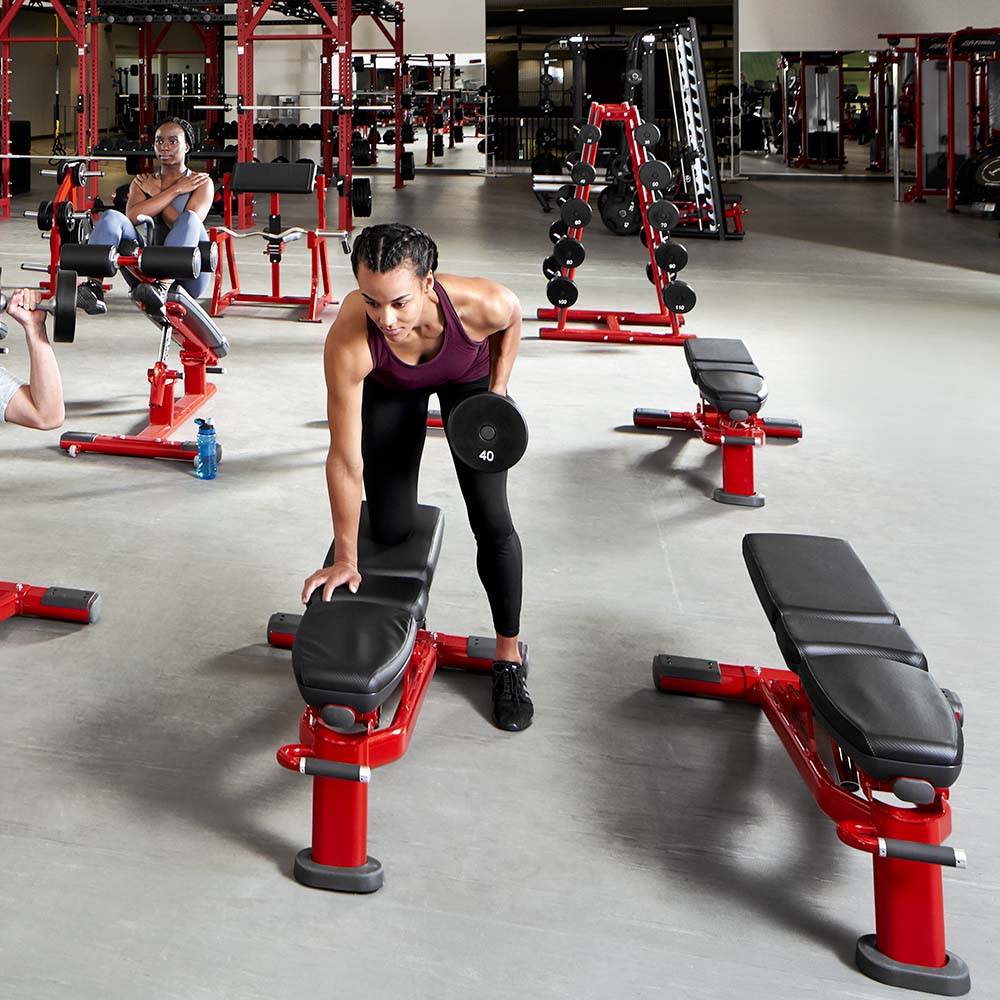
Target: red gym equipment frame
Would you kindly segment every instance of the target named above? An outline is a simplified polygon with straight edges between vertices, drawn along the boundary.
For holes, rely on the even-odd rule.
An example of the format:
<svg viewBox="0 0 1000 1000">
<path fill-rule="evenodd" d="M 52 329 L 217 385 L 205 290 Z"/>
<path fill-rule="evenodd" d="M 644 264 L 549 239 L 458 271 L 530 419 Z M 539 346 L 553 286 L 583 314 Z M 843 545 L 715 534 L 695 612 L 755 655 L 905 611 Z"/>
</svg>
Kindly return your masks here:
<svg viewBox="0 0 1000 1000">
<path fill-rule="evenodd" d="M 488 673 L 493 661 L 468 656 L 468 639 L 420 629 L 401 683 L 398 705 L 388 726 L 377 728 L 381 709 L 365 714 L 355 713 L 356 722 L 363 730 L 353 733 L 336 732 L 323 722 L 317 709 L 307 705 L 299 721 L 299 743 L 284 745 L 276 752 L 279 765 L 313 777 L 312 844 L 298 855 L 296 870 L 303 861 L 339 869 L 357 869 L 359 873 L 382 871 L 379 862 L 367 855 L 368 786 L 372 770 L 398 760 L 405 754 L 431 680 L 438 666 Z M 274 647 L 291 649 L 295 634 L 282 632 L 276 627 L 268 630 L 268 643 Z M 380 875 L 375 881 L 364 882 L 352 891 L 373 892 L 382 885 Z"/>
<path fill-rule="evenodd" d="M 820 809 L 837 823 L 836 833 L 842 842 L 873 857 L 876 932 L 872 941 L 869 935 L 859 941 L 897 963 L 941 969 L 950 960 L 945 944 L 941 865 L 880 856 L 885 839 L 896 839 L 937 847 L 950 835 L 952 824 L 948 789 L 936 789 L 933 803 L 900 809 L 875 798 L 873 792 L 892 792 L 891 783 L 878 781 L 857 770 L 836 742 L 830 742 L 838 775 L 833 777 L 820 754 L 812 708 L 801 688 L 799 677 L 788 670 L 719 663 L 720 683 L 672 677 L 659 668 L 654 659 L 654 682 L 659 690 L 671 693 L 745 702 L 760 707 L 776 732 Z M 852 794 L 840 785 L 850 780 L 859 787 L 861 795 Z M 955 860 L 964 867 L 964 854 Z"/>
<path fill-rule="evenodd" d="M 655 287 L 659 311 L 655 313 L 626 312 L 613 310 L 589 310 L 569 308 L 538 308 L 537 318 L 543 320 L 557 320 L 556 327 L 541 327 L 539 339 L 627 344 L 649 344 L 680 346 L 694 334 L 680 332 L 685 318 L 669 310 L 664 301 L 662 288 L 658 282 Z M 645 160 L 645 152 L 634 139 L 634 130 L 641 121 L 638 109 L 632 104 L 600 104 L 595 102 L 591 106 L 587 123 L 599 127 L 604 122 L 622 122 L 625 131 L 651 266 L 655 273 L 661 273 L 654 256 L 656 246 L 647 216 L 647 208 L 653 201 L 653 195 L 638 179 L 638 169 Z M 584 144 L 580 160 L 593 166 L 596 162 L 598 142 Z M 669 332 L 657 333 L 622 328 L 632 324 L 669 328 Z M 571 328 L 566 324 L 571 321 L 602 325 L 604 329 Z M 576 187 L 576 197 L 589 202 L 590 185 Z M 578 240 L 582 238 L 583 228 L 569 230 L 569 236 Z M 576 268 L 563 269 L 569 279 L 574 279 Z"/>
<path fill-rule="evenodd" d="M 95 623 L 99 617 L 100 596 L 95 592 L 55 587 L 44 587 L 12 582 L 0 581 L 0 622 L 17 616 L 34 617 L 83 624 Z"/>
<path fill-rule="evenodd" d="M 214 279 L 210 313 L 212 317 L 220 317 L 230 305 L 237 303 L 284 306 L 305 305 L 304 314 L 299 318 L 305 322 L 320 322 L 322 311 L 329 305 L 336 303 L 330 276 L 326 237 L 321 235 L 326 225 L 326 177 L 318 172 L 315 182 L 317 209 L 316 228 L 308 231 L 306 237 L 311 259 L 310 290 L 308 296 L 293 296 L 282 294 L 280 280 L 284 243 L 273 244 L 266 242 L 263 255 L 269 259 L 271 271 L 271 290 L 269 294 L 242 292 L 236 259 L 234 236 L 215 227 L 210 228 L 209 239 L 219 247 L 219 257 Z M 231 174 L 226 173 L 223 187 L 224 227 L 233 229 L 232 195 L 230 190 Z M 270 196 L 270 218 L 280 218 L 280 194 L 272 192 Z M 223 291 L 227 269 L 228 273 L 229 291 Z"/>
<path fill-rule="evenodd" d="M 198 452 L 197 442 L 170 440 L 170 436 L 196 413 L 216 393 L 217 385 L 207 380 L 207 373 L 222 373 L 218 356 L 205 346 L 187 327 L 187 310 L 182 304 L 169 301 L 163 307 L 171 326 L 164 329 L 161 356 L 147 372 L 150 388 L 148 425 L 136 435 L 106 435 L 83 432 L 66 432 L 61 436 L 60 447 L 72 457 L 85 452 L 129 456 L 193 461 Z M 172 368 L 163 359 L 171 337 L 179 343 L 182 371 Z M 118 256 L 118 266 L 136 267 L 139 263 L 139 256 Z M 174 383 L 183 378 L 184 396 L 175 400 Z"/>
<path fill-rule="evenodd" d="M 767 437 L 790 439 L 801 439 L 802 427 L 797 421 L 774 418 L 769 420 L 752 413 L 746 421 L 734 421 L 702 399 L 694 412 L 636 409 L 633 414 L 633 422 L 636 427 L 677 429 L 699 433 L 704 443 L 722 447 L 722 486 L 714 490 L 713 497 L 716 501 L 746 506 L 763 506 L 765 497 L 755 492 L 754 449 L 764 445 Z"/>
<path fill-rule="evenodd" d="M 843 51 L 783 53 L 779 64 L 782 71 L 783 120 L 783 130 L 787 132 L 790 119 L 795 109 L 788 107 L 787 73 L 793 64 L 799 68 L 797 82 L 800 88 L 800 150 L 793 158 L 790 141 L 783 139 L 785 161 L 790 167 L 807 168 L 814 165 L 836 165 L 840 170 L 846 166 L 843 120 L 844 94 L 844 76 Z M 837 109 L 837 156 L 833 158 L 811 158 L 808 153 L 809 117 L 807 112 L 808 98 L 806 87 L 806 70 L 833 66 L 838 72 Z"/>
</svg>

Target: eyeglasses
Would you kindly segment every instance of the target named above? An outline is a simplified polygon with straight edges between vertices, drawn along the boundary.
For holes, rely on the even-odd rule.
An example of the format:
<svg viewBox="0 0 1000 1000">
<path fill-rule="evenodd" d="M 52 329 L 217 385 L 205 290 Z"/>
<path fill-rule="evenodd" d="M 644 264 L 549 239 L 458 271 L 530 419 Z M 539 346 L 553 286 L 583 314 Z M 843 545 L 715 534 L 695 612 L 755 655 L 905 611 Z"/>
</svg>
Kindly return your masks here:
<svg viewBox="0 0 1000 1000">
<path fill-rule="evenodd" d="M 154 138 L 154 146 L 158 148 L 167 147 L 176 148 L 179 144 L 179 138 L 176 136 L 169 136 L 165 137 L 158 137 Z"/>
</svg>

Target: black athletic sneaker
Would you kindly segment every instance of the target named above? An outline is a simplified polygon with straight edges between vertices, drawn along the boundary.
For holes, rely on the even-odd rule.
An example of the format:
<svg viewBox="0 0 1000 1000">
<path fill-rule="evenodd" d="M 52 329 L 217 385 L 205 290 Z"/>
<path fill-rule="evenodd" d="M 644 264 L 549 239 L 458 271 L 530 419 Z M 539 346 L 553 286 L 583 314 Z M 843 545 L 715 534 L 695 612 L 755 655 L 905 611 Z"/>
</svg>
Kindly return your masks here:
<svg viewBox="0 0 1000 1000">
<path fill-rule="evenodd" d="M 162 284 L 158 282 L 144 282 L 137 285 L 131 292 L 131 297 L 147 314 L 158 315 L 162 313 L 166 298 L 166 290 Z"/>
<path fill-rule="evenodd" d="M 107 309 L 104 299 L 104 290 L 100 281 L 90 280 L 78 285 L 76 302 L 77 308 L 82 309 L 87 315 L 106 315 Z"/>
<path fill-rule="evenodd" d="M 509 661 L 496 661 L 492 665 L 493 685 L 492 691 L 493 707 L 493 722 L 498 728 L 508 731 L 519 731 L 525 729 L 531 724 L 533 716 L 533 705 L 525 683 L 525 671 L 523 666 Z"/>
</svg>

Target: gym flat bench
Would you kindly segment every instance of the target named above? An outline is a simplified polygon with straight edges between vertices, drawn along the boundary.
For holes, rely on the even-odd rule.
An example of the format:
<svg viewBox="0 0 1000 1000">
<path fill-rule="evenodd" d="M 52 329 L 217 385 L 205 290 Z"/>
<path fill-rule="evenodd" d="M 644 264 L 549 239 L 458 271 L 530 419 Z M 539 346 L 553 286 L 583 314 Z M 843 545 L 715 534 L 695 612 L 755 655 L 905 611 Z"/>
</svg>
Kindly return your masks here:
<svg viewBox="0 0 1000 1000">
<path fill-rule="evenodd" d="M 443 539 L 443 514 L 435 507 L 418 505 L 412 536 L 397 545 L 381 545 L 372 538 L 367 503 L 363 503 L 359 531 L 359 567 L 363 580 L 357 594 L 339 586 L 327 603 L 315 592 L 303 615 L 273 614 L 267 628 L 269 645 L 292 649 L 292 668 L 306 707 L 299 723 L 299 743 L 282 746 L 276 754 L 279 765 L 313 777 L 312 844 L 296 856 L 293 873 L 298 882 L 311 887 L 358 893 L 374 892 L 384 884 L 382 864 L 367 854 L 367 798 L 373 770 L 401 758 L 407 750 L 429 684 L 438 666 L 490 673 L 495 656 L 495 638 L 459 637 L 426 631 L 426 617 L 430 588 Z M 389 725 L 381 725 L 381 716 L 395 694 L 396 706 Z M 335 543 L 327 555 L 325 566 L 335 562 Z M 522 657 L 527 664 L 527 647 L 522 643 Z"/>
<path fill-rule="evenodd" d="M 713 491 L 713 498 L 718 502 L 751 507 L 764 506 L 765 497 L 756 492 L 754 474 L 754 448 L 763 446 L 767 437 L 799 439 L 803 432 L 797 420 L 775 418 L 765 419 L 758 416 L 768 397 L 766 384 L 744 343 L 737 339 L 691 338 L 684 342 L 684 351 L 693 381 L 699 389 L 701 399 L 695 412 L 643 409 L 634 409 L 633 422 L 636 427 L 677 429 L 700 433 L 704 442 L 722 447 L 723 485 Z"/>
<path fill-rule="evenodd" d="M 899 620 L 852 547 L 842 539 L 792 534 L 747 534 L 743 540 L 743 554 L 752 581 L 789 670 L 770 669 L 660 654 L 653 661 L 654 684 L 662 691 L 758 704 L 773 726 L 820 808 L 835 822 L 838 838 L 850 847 L 873 855 L 876 933 L 859 937 L 854 958 L 861 972 L 888 985 L 950 996 L 962 995 L 971 989 L 967 964 L 946 949 L 941 866 L 965 868 L 965 852 L 942 844 L 953 828 L 948 793 L 960 774 L 963 754 L 963 707 L 954 692 L 940 688 L 928 671 L 926 658 Z"/>
</svg>

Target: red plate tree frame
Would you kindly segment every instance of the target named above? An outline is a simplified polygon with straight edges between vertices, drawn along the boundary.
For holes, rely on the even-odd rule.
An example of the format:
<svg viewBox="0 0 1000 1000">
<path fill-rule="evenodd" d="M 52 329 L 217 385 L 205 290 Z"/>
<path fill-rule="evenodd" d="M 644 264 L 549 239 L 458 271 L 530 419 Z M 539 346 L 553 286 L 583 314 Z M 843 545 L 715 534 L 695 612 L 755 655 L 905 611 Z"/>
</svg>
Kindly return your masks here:
<svg viewBox="0 0 1000 1000">
<path fill-rule="evenodd" d="M 566 308 L 539 308 L 536 314 L 540 320 L 557 320 L 557 326 L 540 328 L 540 338 L 551 340 L 680 346 L 693 335 L 681 331 L 685 317 L 672 312 L 664 302 L 662 286 L 659 280 L 655 286 L 659 312 L 647 313 Z M 632 103 L 606 104 L 592 103 L 587 122 L 599 128 L 606 122 L 621 122 L 624 127 L 650 264 L 655 274 L 666 280 L 674 280 L 660 269 L 654 255 L 661 235 L 649 224 L 647 212 L 654 199 L 653 193 L 639 182 L 639 168 L 652 156 L 635 140 L 634 131 L 642 121 L 638 110 Z M 596 162 L 598 142 L 583 145 L 581 160 L 593 166 Z M 630 324 L 670 328 L 662 333 L 627 329 Z M 590 185 L 577 185 L 575 197 L 589 202 Z M 569 321 L 603 325 L 603 329 L 572 328 L 567 325 Z M 569 230 L 569 237 L 582 239 L 583 228 Z M 563 274 L 573 280 L 576 272 L 575 268 L 563 268 Z"/>
</svg>

